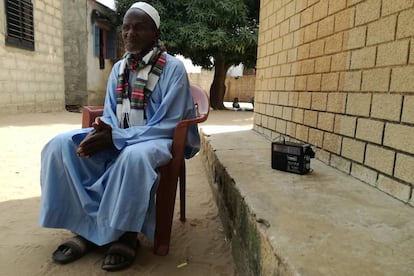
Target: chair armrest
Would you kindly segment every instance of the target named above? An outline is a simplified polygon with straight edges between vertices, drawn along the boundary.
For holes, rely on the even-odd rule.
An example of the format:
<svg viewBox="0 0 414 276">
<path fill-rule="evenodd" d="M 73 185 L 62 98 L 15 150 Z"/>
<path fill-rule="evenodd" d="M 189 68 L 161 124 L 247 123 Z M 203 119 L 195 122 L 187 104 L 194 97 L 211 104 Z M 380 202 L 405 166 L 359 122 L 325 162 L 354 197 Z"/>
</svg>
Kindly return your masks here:
<svg viewBox="0 0 414 276">
<path fill-rule="evenodd" d="M 85 106 L 83 107 L 82 116 L 82 128 L 84 128 L 91 127 L 93 122 L 94 122 L 96 117 L 99 117 L 103 115 L 103 106 Z"/>
</svg>

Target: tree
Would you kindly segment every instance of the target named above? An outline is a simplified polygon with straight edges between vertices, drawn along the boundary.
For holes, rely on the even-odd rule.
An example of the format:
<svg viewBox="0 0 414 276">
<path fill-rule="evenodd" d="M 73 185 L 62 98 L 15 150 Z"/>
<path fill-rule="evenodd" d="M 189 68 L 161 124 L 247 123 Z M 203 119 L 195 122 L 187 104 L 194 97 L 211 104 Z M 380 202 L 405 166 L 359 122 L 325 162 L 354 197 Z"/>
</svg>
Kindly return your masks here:
<svg viewBox="0 0 414 276">
<path fill-rule="evenodd" d="M 213 81 L 210 88 L 210 104 L 215 109 L 224 109 L 223 98 L 224 100 L 226 74 L 230 66 L 242 63 L 248 68 L 254 68 L 256 63 L 259 10 L 259 0 L 150 0 L 149 3 L 159 10 L 161 18 L 161 37 L 170 54 L 180 54 L 192 60 L 194 64 L 201 66 L 205 69 L 215 69 Z M 115 0 L 117 12 L 118 24 L 122 25 L 122 17 L 135 0 Z"/>
</svg>

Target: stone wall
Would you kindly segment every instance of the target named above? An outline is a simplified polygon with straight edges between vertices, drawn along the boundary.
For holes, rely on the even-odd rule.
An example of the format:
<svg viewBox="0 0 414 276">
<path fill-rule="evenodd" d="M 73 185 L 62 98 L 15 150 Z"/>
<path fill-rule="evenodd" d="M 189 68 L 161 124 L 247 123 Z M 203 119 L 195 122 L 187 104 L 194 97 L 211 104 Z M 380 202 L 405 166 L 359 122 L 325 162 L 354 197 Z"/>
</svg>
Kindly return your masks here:
<svg viewBox="0 0 414 276">
<path fill-rule="evenodd" d="M 379 189 L 402 201 L 414 205 L 412 190 L 414 183 L 414 84 L 414 0 L 261 0 L 260 23 L 255 102 L 255 130 L 273 139 L 283 135 L 290 139 L 312 144 L 317 150 L 318 159 Z"/>
<path fill-rule="evenodd" d="M 35 0 L 33 4 L 35 51 L 25 50 L 14 47 L 6 46 L 5 41 L 6 34 L 5 1 L 0 1 L 0 45 L 0 113 L 43 112 L 64 110 L 64 87 L 63 54 L 62 15 L 62 1 L 58 0 Z"/>
<path fill-rule="evenodd" d="M 226 92 L 224 96 L 224 100 L 227 101 L 232 102 L 235 97 L 239 97 L 238 98 L 240 102 L 250 102 L 254 96 L 255 88 L 255 79 L 256 79 L 255 75 L 245 75 L 247 76 L 235 77 L 227 77 L 225 82 L 226 86 Z"/>
</svg>

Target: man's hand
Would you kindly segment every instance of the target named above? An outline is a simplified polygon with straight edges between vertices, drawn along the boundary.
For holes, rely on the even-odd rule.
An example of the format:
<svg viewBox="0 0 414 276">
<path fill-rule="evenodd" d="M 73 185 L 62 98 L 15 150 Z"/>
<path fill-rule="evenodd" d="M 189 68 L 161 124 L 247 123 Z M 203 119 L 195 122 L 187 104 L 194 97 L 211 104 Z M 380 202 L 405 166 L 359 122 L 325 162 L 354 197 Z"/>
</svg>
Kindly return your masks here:
<svg viewBox="0 0 414 276">
<path fill-rule="evenodd" d="M 94 130 L 90 132 L 80 144 L 77 151 L 78 156 L 87 158 L 100 151 L 114 147 L 112 139 L 112 128 L 101 120 L 98 116 L 92 126 Z"/>
</svg>

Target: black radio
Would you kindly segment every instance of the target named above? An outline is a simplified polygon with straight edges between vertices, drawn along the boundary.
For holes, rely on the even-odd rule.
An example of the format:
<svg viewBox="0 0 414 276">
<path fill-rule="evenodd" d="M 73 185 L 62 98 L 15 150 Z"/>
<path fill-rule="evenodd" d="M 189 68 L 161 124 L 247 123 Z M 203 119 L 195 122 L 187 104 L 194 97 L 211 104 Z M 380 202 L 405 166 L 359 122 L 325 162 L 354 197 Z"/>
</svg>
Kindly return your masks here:
<svg viewBox="0 0 414 276">
<path fill-rule="evenodd" d="M 309 144 L 302 144 L 298 143 L 281 141 L 282 142 L 272 142 L 271 156 L 272 160 L 271 165 L 273 169 L 301 174 L 307 174 L 310 170 L 310 159 L 316 157 L 314 152 Z"/>
</svg>

